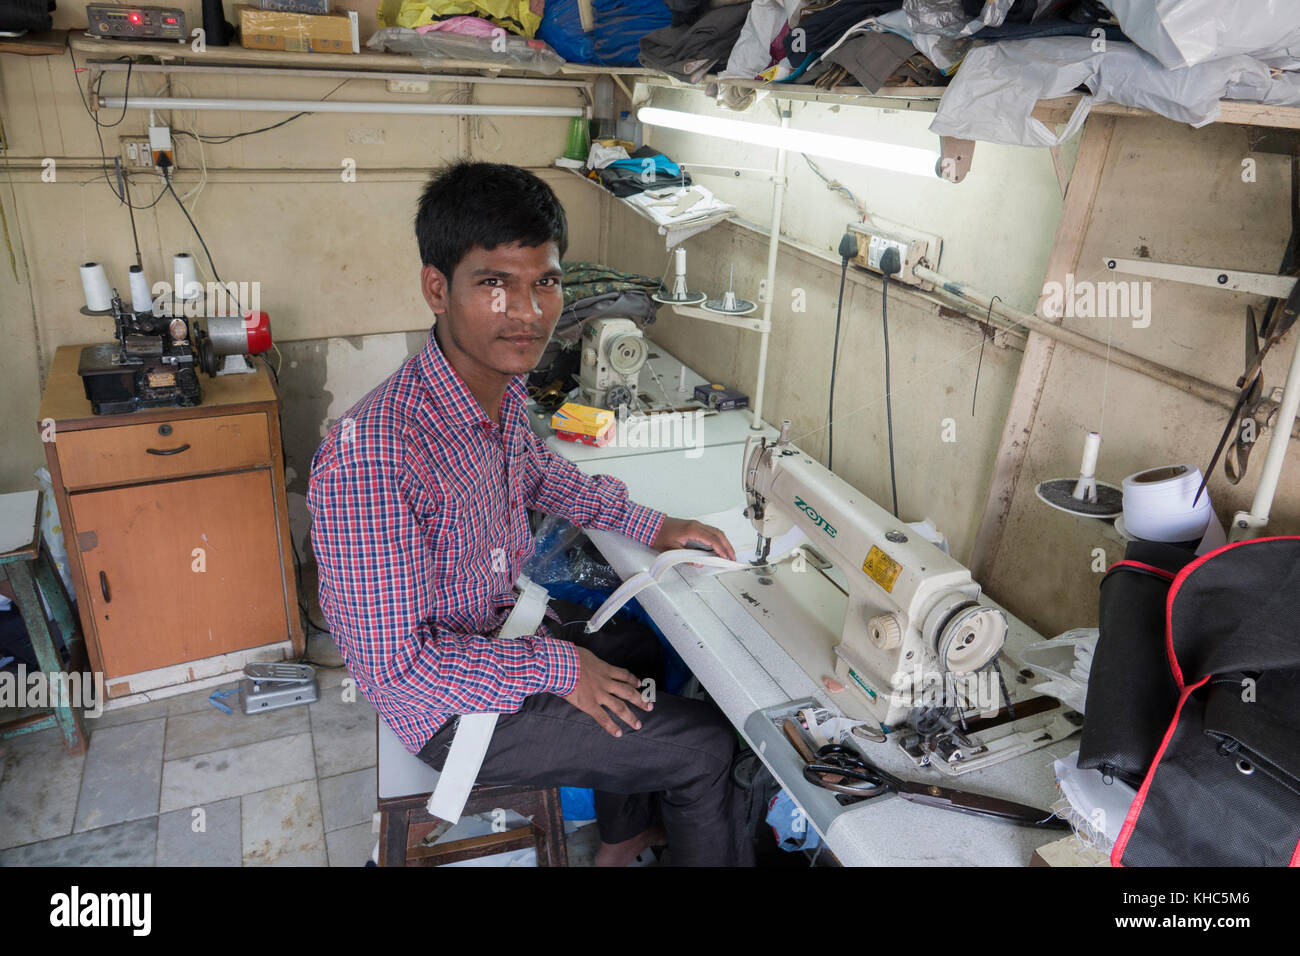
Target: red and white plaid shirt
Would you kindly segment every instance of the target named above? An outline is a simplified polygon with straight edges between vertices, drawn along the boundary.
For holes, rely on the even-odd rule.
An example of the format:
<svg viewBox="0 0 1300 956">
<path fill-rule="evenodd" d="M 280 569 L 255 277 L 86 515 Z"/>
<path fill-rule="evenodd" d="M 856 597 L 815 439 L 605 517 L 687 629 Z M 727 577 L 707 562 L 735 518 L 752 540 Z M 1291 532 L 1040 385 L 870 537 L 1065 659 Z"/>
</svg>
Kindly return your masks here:
<svg viewBox="0 0 1300 956">
<path fill-rule="evenodd" d="M 580 671 L 574 645 L 552 637 L 544 624 L 535 635 L 513 640 L 493 640 L 514 602 L 513 584 L 533 549 L 526 508 L 564 517 L 579 526 L 620 532 L 649 546 L 660 531 L 664 514 L 630 502 L 624 483 L 610 476 L 587 476 L 569 461 L 548 451 L 526 421 L 524 378 L 513 378 L 503 398 L 499 426 L 491 422 L 429 334 L 428 344 L 331 427 L 313 460 L 307 503 L 313 518 L 311 537 L 318 568 L 320 604 L 352 678 L 409 750 L 415 754 L 452 715 L 481 712 L 515 712 L 530 694 L 572 692 Z"/>
</svg>

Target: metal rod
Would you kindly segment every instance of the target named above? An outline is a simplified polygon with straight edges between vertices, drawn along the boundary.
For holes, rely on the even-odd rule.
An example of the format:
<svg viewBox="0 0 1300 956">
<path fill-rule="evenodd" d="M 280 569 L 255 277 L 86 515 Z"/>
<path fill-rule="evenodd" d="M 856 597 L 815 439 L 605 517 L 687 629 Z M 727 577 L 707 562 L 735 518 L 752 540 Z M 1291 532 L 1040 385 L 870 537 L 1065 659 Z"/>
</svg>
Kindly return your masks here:
<svg viewBox="0 0 1300 956">
<path fill-rule="evenodd" d="M 1250 513 L 1251 525 L 1262 529 L 1267 525 L 1273 501 L 1290 443 L 1289 439 L 1300 408 L 1300 335 L 1297 335 L 1283 395 L 1273 427 L 1268 451 L 1260 476 Z"/>
<path fill-rule="evenodd" d="M 787 150 L 778 147 L 774 181 L 773 200 L 763 307 L 762 328 L 760 339 L 757 378 L 752 413 L 751 430 L 759 431 L 763 428 L 762 410 L 772 306 L 775 295 L 775 283 L 776 265 L 780 242 L 780 228 L 785 188 L 785 173 Z M 781 118 L 780 127 L 788 130 L 791 114 L 789 104 L 777 102 Z"/>
<path fill-rule="evenodd" d="M 992 308 L 992 312 L 1028 329 L 1083 352 L 1162 382 L 1201 399 L 1230 409 L 1234 407 L 1238 396 L 1235 390 L 1212 384 L 1161 364 L 1106 344 L 998 301 Z M 932 283 L 950 295 L 986 308 L 993 297 L 966 284 L 956 282 L 926 267 L 917 265 L 912 272 L 916 277 Z"/>
<path fill-rule="evenodd" d="M 548 116 L 566 117 L 585 116 L 585 109 L 581 107 L 484 105 L 470 104 L 358 102 L 340 101 L 239 99 L 231 98 L 130 97 L 99 97 L 99 107 L 108 109 L 201 110 L 324 113 L 359 113 L 425 115 Z"/>
<path fill-rule="evenodd" d="M 592 81 L 513 77 L 488 77 L 454 74 L 429 74 L 417 72 L 385 72 L 277 67 L 202 66 L 159 64 L 131 64 L 116 61 L 104 62 L 91 60 L 87 66 L 106 72 L 125 72 L 130 64 L 133 74 L 145 72 L 203 74 L 287 76 L 389 80 L 403 81 L 422 80 L 432 83 L 498 84 L 587 88 L 593 86 Z"/>
</svg>

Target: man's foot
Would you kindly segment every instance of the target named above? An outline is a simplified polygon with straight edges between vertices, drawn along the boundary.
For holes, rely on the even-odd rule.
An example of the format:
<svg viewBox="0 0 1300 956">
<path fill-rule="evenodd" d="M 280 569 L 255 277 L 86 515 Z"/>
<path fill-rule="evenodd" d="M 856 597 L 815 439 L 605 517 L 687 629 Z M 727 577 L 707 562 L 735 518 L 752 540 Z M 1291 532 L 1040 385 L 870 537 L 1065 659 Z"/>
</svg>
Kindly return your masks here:
<svg viewBox="0 0 1300 956">
<path fill-rule="evenodd" d="M 640 853 L 652 846 L 664 844 L 666 840 L 666 834 L 662 826 L 655 826 L 628 840 L 614 844 L 602 843 L 593 858 L 593 865 L 597 867 L 624 867 L 633 862 Z"/>
</svg>

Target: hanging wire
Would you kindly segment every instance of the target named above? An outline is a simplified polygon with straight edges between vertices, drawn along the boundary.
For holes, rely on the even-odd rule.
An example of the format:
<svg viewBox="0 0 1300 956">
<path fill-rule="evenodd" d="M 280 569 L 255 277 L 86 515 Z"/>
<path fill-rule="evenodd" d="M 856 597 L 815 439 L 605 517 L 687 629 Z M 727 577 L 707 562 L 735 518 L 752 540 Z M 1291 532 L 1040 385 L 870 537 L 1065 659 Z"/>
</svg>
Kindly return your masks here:
<svg viewBox="0 0 1300 956">
<path fill-rule="evenodd" d="M 976 401 L 980 373 L 982 366 L 982 357 L 986 341 L 990 334 L 986 329 L 981 329 L 981 340 L 972 398 L 971 415 L 975 417 Z M 991 319 L 993 304 L 1002 298 L 995 294 L 990 301 L 988 312 L 986 318 L 986 325 L 991 326 Z"/>
</svg>

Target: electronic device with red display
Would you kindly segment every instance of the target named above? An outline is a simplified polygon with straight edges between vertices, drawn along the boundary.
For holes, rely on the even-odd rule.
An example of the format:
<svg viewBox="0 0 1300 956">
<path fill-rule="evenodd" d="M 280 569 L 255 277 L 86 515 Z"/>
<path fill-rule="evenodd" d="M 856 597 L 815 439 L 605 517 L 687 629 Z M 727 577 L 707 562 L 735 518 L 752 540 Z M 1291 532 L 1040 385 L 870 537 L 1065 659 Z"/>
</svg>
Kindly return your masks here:
<svg viewBox="0 0 1300 956">
<path fill-rule="evenodd" d="M 119 39 L 174 40 L 184 43 L 188 38 L 184 11 L 178 8 L 150 6 L 123 6 L 91 3 L 86 8 L 88 24 L 87 31 L 88 36 Z"/>
</svg>

